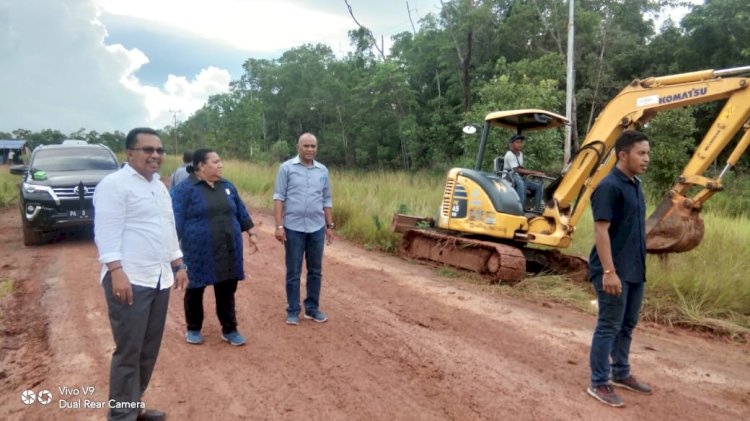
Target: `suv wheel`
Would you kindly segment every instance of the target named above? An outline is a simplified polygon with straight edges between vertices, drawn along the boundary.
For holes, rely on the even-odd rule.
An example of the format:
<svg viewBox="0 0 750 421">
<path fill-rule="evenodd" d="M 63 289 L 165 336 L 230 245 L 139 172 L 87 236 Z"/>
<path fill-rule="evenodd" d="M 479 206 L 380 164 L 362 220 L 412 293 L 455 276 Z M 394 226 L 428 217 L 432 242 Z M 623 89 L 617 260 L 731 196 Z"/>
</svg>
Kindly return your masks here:
<svg viewBox="0 0 750 421">
<path fill-rule="evenodd" d="M 35 231 L 31 226 L 23 225 L 23 237 L 25 246 L 34 246 L 42 244 L 44 239 L 42 233 Z"/>
</svg>

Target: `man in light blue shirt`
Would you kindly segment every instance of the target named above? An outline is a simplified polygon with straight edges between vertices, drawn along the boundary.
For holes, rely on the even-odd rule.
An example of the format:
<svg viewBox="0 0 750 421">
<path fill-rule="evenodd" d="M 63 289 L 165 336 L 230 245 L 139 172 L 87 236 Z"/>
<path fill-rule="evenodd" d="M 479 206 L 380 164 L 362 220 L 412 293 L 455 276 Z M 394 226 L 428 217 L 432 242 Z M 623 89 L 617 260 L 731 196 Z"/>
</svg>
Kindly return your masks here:
<svg viewBox="0 0 750 421">
<path fill-rule="evenodd" d="M 276 229 L 275 236 L 285 247 L 287 309 L 287 325 L 299 325 L 300 301 L 300 280 L 303 257 L 307 263 L 307 296 L 304 301 L 305 311 L 305 318 L 321 323 L 328 321 L 326 314 L 319 310 L 319 301 L 322 279 L 322 261 L 325 242 L 330 245 L 333 239 L 332 196 L 327 167 L 314 160 L 317 152 L 317 138 L 310 133 L 304 133 L 299 138 L 297 144 L 298 156 L 281 164 L 277 175 L 273 197 Z"/>
</svg>

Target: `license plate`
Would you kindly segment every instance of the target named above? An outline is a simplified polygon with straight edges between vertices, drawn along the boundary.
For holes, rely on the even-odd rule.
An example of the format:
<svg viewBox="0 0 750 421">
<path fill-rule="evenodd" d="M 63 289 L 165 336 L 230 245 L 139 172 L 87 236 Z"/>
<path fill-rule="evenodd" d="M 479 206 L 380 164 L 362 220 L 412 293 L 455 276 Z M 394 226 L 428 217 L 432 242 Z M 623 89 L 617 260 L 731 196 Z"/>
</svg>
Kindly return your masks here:
<svg viewBox="0 0 750 421">
<path fill-rule="evenodd" d="M 70 210 L 69 213 L 69 217 L 76 218 L 87 218 L 88 216 L 86 210 Z"/>
</svg>

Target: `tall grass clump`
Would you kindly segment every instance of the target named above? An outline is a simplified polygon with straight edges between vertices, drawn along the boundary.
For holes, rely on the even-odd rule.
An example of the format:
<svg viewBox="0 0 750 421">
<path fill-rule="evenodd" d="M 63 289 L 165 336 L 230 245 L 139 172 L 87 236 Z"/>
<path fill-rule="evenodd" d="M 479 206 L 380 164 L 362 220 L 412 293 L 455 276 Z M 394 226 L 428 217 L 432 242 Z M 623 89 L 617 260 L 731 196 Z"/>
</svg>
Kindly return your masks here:
<svg viewBox="0 0 750 421">
<path fill-rule="evenodd" d="M 394 251 L 399 238 L 389 230 L 393 214 L 399 212 L 422 216 L 434 216 L 440 204 L 443 186 L 443 177 L 426 173 L 388 172 L 365 172 L 329 169 L 334 201 L 334 221 L 337 226 L 337 234 L 361 244 L 368 248 L 386 251 Z M 224 176 L 235 184 L 238 189 L 250 195 L 251 199 L 251 206 L 271 209 L 273 205 L 273 192 L 278 165 L 254 164 L 241 161 L 224 160 Z"/>
<path fill-rule="evenodd" d="M 9 173 L 9 169 L 3 168 L 0 172 L 0 207 L 7 207 L 17 205 L 18 201 L 18 184 L 22 181 L 20 176 Z"/>
<path fill-rule="evenodd" d="M 343 171 L 333 171 L 331 177 L 334 193 L 334 220 L 340 228 L 341 234 L 368 247 L 386 251 L 395 251 L 399 237 L 390 231 L 390 225 L 394 213 L 405 213 L 418 216 L 435 216 L 441 201 L 443 182 L 442 177 L 423 173 L 391 172 L 374 172 L 362 173 Z"/>
<path fill-rule="evenodd" d="M 729 216 L 741 216 L 750 217 L 750 177 L 738 177 L 734 172 L 729 172 L 723 182 L 724 190 L 711 197 L 704 205 L 704 209 L 719 214 Z"/>
<path fill-rule="evenodd" d="M 644 317 L 667 324 L 698 326 L 712 330 L 724 331 L 733 334 L 747 335 L 750 331 L 750 263 L 747 257 L 750 252 L 750 220 L 746 217 L 731 217 L 705 211 L 702 215 L 706 227 L 704 239 L 697 248 L 686 253 L 672 254 L 665 258 L 648 256 L 648 282 Z"/>
<path fill-rule="evenodd" d="M 746 216 L 731 216 L 715 211 L 705 211 L 701 214 L 705 224 L 705 236 L 697 248 L 686 253 L 672 254 L 665 257 L 647 255 L 647 275 L 646 294 L 642 312 L 642 319 L 668 325 L 674 325 L 707 330 L 750 341 L 750 275 L 750 260 L 746 256 L 750 255 L 750 219 Z M 545 275 L 528 278 L 513 287 L 531 296 L 566 303 L 587 311 L 594 311 L 589 302 L 597 298 L 590 283 L 574 283 L 562 277 Z M 564 253 L 588 257 L 594 242 L 592 212 L 588 208 L 576 227 L 573 243 Z M 650 204 L 648 215 L 655 205 Z"/>
<path fill-rule="evenodd" d="M 234 184 L 240 191 L 250 195 L 250 201 L 249 206 L 269 209 L 273 209 L 273 192 L 275 180 L 279 165 L 259 164 L 250 163 L 246 161 L 230 160 L 223 160 L 223 176 Z"/>
</svg>

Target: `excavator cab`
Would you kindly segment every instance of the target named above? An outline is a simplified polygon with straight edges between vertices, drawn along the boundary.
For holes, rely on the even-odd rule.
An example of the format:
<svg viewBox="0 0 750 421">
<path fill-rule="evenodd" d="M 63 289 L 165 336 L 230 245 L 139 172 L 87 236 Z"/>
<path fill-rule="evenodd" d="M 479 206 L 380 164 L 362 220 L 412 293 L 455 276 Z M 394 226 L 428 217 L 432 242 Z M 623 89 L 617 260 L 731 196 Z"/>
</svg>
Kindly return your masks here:
<svg viewBox="0 0 750 421">
<path fill-rule="evenodd" d="M 583 271 L 586 262 L 578 258 L 569 259 L 556 250 L 549 251 L 524 246 L 524 235 L 534 223 L 529 221 L 545 219 L 541 216 L 543 209 L 538 209 L 534 212 L 526 212 L 514 187 L 508 170 L 499 165 L 507 151 L 508 133 L 499 128 L 509 129 L 522 136 L 534 131 L 559 128 L 569 122 L 565 117 L 548 111 L 537 109 L 524 109 L 489 113 L 485 119 L 474 169 L 454 168 L 447 173 L 442 202 L 436 220 L 415 218 L 404 215 L 395 215 L 392 230 L 403 233 L 400 253 L 404 256 L 438 261 L 482 273 L 495 280 L 514 281 L 521 279 L 528 270 L 536 271 L 534 266 L 560 272 Z M 493 160 L 494 168 L 483 168 L 484 157 L 491 141 L 503 146 L 495 149 L 503 154 Z M 476 126 L 467 126 L 463 131 L 468 134 L 476 133 Z M 429 224 L 434 230 L 420 229 L 425 223 Z"/>
<path fill-rule="evenodd" d="M 509 196 L 514 192 L 516 181 L 510 168 L 504 168 L 504 156 L 507 151 L 506 145 L 507 139 L 499 137 L 507 135 L 507 132 L 498 130 L 498 128 L 509 129 L 519 135 L 526 137 L 528 132 L 546 130 L 558 128 L 569 123 L 566 118 L 553 112 L 537 109 L 523 109 L 494 112 L 489 114 L 485 117 L 485 124 L 482 132 L 474 171 L 481 171 L 488 144 L 497 143 L 503 146 L 500 153 L 494 158 L 492 171 L 510 191 Z M 541 199 L 545 197 L 544 188 L 555 178 L 551 177 L 534 175 L 525 177 L 539 186 L 537 191 L 526 190 L 526 203 L 520 203 L 520 199 L 515 195 L 520 205 L 520 209 L 514 206 L 507 206 L 497 209 L 498 211 L 519 214 L 529 213 L 534 214 L 542 214 L 543 208 L 534 205 L 533 197 L 538 194 Z M 475 125 L 464 126 L 464 133 L 471 134 L 476 132 Z"/>
</svg>

